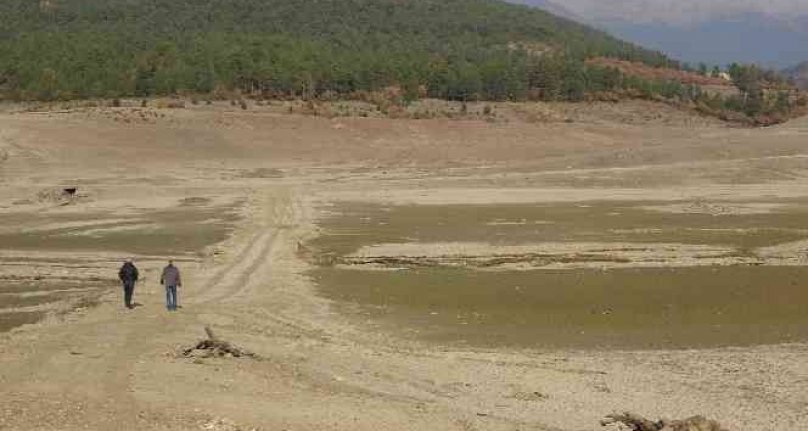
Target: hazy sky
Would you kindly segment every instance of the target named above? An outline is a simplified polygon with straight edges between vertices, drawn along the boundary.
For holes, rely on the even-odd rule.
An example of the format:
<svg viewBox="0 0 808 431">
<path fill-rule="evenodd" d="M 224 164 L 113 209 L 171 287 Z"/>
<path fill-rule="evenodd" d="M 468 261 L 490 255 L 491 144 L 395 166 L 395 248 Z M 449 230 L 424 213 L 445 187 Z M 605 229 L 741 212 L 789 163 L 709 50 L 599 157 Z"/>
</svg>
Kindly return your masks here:
<svg viewBox="0 0 808 431">
<path fill-rule="evenodd" d="M 796 15 L 808 15 L 808 0 L 552 0 L 555 2 L 586 18 L 603 19 L 615 19 L 638 22 L 650 22 L 659 21 L 683 23 L 706 20 L 736 15 L 740 13 L 760 13 L 773 15 L 786 19 L 792 18 Z"/>
</svg>

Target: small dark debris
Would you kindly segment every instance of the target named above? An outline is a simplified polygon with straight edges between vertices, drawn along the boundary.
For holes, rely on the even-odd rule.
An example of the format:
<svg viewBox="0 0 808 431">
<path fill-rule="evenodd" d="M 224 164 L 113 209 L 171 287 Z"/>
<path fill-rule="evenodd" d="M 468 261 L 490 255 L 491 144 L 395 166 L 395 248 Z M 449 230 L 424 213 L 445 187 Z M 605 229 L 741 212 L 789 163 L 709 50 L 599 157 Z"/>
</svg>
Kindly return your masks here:
<svg viewBox="0 0 808 431">
<path fill-rule="evenodd" d="M 50 189 L 44 189 L 38 192 L 36 197 L 36 201 L 42 203 L 52 203 L 60 205 L 68 205 L 76 203 L 82 200 L 86 200 L 88 196 L 78 193 L 78 187 L 65 187 Z"/>
<path fill-rule="evenodd" d="M 211 203 L 211 199 L 204 197 L 188 197 L 180 200 L 180 206 L 184 207 L 195 206 L 202 206 L 207 205 Z"/>
<path fill-rule="evenodd" d="M 539 391 L 534 391 L 530 392 L 517 392 L 510 396 L 510 398 L 522 401 L 543 401 L 549 399 L 549 395 L 546 394 Z"/>
<path fill-rule="evenodd" d="M 611 414 L 601 421 L 601 426 L 606 426 L 616 424 L 621 424 L 627 427 L 632 431 L 692 431 L 696 430 L 701 431 L 729 431 L 713 420 L 709 420 L 702 416 L 695 416 L 682 420 L 666 420 L 652 421 L 633 413 L 625 412 L 621 414 Z"/>
<path fill-rule="evenodd" d="M 272 179 L 283 178 L 285 175 L 283 170 L 275 168 L 258 168 L 247 171 L 240 174 L 240 177 L 244 178 L 257 179 Z"/>
</svg>

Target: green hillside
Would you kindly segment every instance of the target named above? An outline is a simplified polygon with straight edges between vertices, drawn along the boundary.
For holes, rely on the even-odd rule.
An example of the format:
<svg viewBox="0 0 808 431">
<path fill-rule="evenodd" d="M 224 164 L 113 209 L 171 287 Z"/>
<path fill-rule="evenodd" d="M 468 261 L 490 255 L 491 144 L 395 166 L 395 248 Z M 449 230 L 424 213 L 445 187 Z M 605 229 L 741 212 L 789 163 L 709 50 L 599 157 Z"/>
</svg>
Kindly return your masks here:
<svg viewBox="0 0 808 431">
<path fill-rule="evenodd" d="M 590 92 L 616 85 L 615 74 L 583 66 L 584 58 L 606 56 L 637 61 L 656 66 L 679 66 L 659 53 L 620 41 L 602 32 L 534 9 L 493 0 L 3 0 L 0 4 L 0 97 L 12 99 L 55 99 L 159 95 L 181 92 L 209 93 L 217 89 L 239 90 L 271 97 L 299 96 L 308 97 L 371 91 L 397 84 L 410 98 L 417 95 L 453 99 L 538 99 L 575 100 Z"/>
</svg>

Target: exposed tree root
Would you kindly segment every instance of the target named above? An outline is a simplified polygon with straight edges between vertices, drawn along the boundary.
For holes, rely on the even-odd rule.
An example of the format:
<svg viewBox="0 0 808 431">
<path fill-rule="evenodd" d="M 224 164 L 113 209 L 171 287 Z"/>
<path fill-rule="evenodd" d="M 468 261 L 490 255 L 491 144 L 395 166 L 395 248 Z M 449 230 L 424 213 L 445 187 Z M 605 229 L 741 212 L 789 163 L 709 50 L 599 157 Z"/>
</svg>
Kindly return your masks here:
<svg viewBox="0 0 808 431">
<path fill-rule="evenodd" d="M 666 420 L 652 421 L 638 415 L 631 413 L 625 412 L 621 414 L 611 414 L 601 421 L 602 426 L 617 424 L 622 424 L 632 431 L 729 431 L 715 421 L 706 419 L 702 416 L 696 416 L 681 420 Z"/>
<path fill-rule="evenodd" d="M 258 356 L 252 352 L 246 351 L 216 337 L 210 327 L 206 326 L 205 329 L 208 338 L 200 341 L 193 347 L 183 350 L 182 354 L 186 357 L 206 358 L 213 357 L 225 358 L 226 357 L 234 357 L 238 358 L 243 357 L 257 358 Z"/>
</svg>

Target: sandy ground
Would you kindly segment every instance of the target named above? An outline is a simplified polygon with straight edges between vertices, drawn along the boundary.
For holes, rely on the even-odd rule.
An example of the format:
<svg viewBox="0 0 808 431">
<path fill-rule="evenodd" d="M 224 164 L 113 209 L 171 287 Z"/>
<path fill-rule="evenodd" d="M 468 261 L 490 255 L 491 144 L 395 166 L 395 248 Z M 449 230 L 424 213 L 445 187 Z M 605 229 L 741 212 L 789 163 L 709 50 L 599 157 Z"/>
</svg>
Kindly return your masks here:
<svg viewBox="0 0 808 431">
<path fill-rule="evenodd" d="M 1 234 L 18 245 L 0 244 L 0 287 L 11 282 L 77 277 L 108 283 L 96 295 L 97 307 L 71 303 L 41 321 L 0 334 L 0 429 L 343 430 L 596 430 L 603 415 L 628 409 L 651 417 L 683 417 L 703 413 L 733 430 L 808 429 L 808 344 L 669 351 L 562 351 L 542 349 L 460 349 L 404 338 L 358 324 L 320 296 L 306 272 L 314 267 L 299 247 L 319 234 L 318 223 L 335 203 L 360 201 L 402 204 L 488 204 L 621 200 L 654 201 L 658 212 L 763 213 L 778 210 L 770 199 L 808 198 L 808 119 L 760 130 L 731 129 L 692 117 L 670 122 L 628 114 L 652 109 L 645 105 L 608 110 L 599 105 L 573 122 L 536 122 L 522 113 L 554 107 L 521 107 L 500 121 L 435 119 L 321 118 L 254 109 L 244 112 L 225 104 L 156 111 L 147 117 L 128 108 L 47 113 L 4 112 L 0 117 Z M 179 352 L 203 337 L 207 324 L 222 338 L 257 354 L 259 358 L 185 358 Z M 180 291 L 181 311 L 165 312 L 156 273 L 168 257 L 177 258 L 186 282 Z M 145 275 L 136 292 L 137 309 L 124 310 L 114 278 L 121 258 L 133 255 Z M 76 185 L 86 197 L 70 203 L 37 199 L 41 191 Z M 793 242 L 761 251 L 766 257 L 788 259 L 806 248 L 805 242 Z M 132 252 L 137 232 L 158 232 Z M 207 210 L 185 232 L 181 220 Z M 205 240 L 182 247 L 201 235 Z M 216 217 L 229 210 L 234 217 Z M 41 239 L 40 247 L 26 235 Z"/>
</svg>

